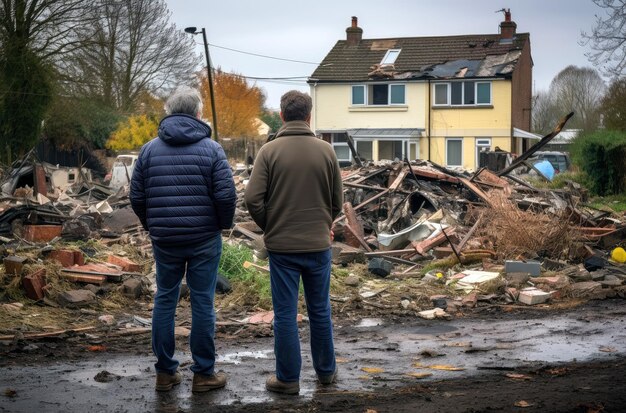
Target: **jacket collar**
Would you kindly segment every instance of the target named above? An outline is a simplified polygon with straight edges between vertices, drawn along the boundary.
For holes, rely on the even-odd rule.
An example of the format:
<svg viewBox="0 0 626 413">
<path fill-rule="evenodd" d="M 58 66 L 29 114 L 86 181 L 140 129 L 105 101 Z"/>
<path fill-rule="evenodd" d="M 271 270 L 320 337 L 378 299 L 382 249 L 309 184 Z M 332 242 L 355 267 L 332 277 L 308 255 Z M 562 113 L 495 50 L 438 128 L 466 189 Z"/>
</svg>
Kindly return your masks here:
<svg viewBox="0 0 626 413">
<path fill-rule="evenodd" d="M 310 128 L 309 124 L 304 121 L 289 121 L 284 123 L 277 133 L 276 138 L 284 136 L 310 136 L 315 137 L 314 132 Z"/>
</svg>

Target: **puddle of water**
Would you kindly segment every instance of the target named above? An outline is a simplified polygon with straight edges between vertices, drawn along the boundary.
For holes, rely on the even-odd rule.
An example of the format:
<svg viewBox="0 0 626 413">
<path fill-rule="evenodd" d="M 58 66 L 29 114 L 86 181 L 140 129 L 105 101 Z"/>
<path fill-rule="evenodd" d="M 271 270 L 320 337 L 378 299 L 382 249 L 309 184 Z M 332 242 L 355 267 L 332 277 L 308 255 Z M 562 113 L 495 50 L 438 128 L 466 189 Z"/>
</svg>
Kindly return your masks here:
<svg viewBox="0 0 626 413">
<path fill-rule="evenodd" d="M 365 319 L 361 319 L 360 323 L 354 327 L 362 328 L 379 326 L 384 324 L 383 320 L 379 318 L 363 318 Z"/>
<path fill-rule="evenodd" d="M 272 354 L 273 354 L 273 350 L 269 350 L 253 351 L 244 351 L 226 354 L 217 357 L 216 362 L 217 363 L 233 364 L 237 365 L 242 363 L 246 359 L 269 359 Z"/>
</svg>

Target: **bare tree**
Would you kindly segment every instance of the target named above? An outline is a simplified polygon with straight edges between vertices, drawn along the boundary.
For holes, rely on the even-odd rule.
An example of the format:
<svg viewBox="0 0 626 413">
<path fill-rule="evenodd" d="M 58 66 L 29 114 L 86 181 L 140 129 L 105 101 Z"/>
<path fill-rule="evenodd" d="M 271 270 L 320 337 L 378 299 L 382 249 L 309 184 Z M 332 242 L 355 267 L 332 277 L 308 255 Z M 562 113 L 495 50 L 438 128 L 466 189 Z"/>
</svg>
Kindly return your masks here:
<svg viewBox="0 0 626 413">
<path fill-rule="evenodd" d="M 602 72 L 612 77 L 624 74 L 626 67 L 626 0 L 591 0 L 606 13 L 602 16 L 596 15 L 596 21 L 591 33 L 582 32 L 582 44 L 591 46 L 592 51 L 586 55 L 594 65 L 602 70 Z"/>
<path fill-rule="evenodd" d="M 88 0 L 0 0 L 0 83 L 3 87 L 0 93 L 0 141 L 3 146 L 0 150 L 0 160 L 10 161 L 32 147 L 39 137 L 41 122 L 52 100 L 56 63 L 63 60 L 64 56 L 80 47 L 80 40 L 77 35 L 77 28 L 86 23 L 85 8 Z"/>
<path fill-rule="evenodd" d="M 182 82 L 191 82 L 200 58 L 194 51 L 194 40 L 170 22 L 170 13 L 164 0 L 96 0 L 91 9 L 96 22 L 93 26 L 81 33 L 81 38 L 91 46 L 78 50 L 74 57 L 72 67 L 68 67 L 68 71 L 73 71 L 73 77 L 76 82 L 74 86 L 80 93 L 100 97 L 107 105 L 126 111 L 132 111 L 141 93 L 147 91 L 155 92 Z"/>
<path fill-rule="evenodd" d="M 559 112 L 555 101 L 548 91 L 541 90 L 532 98 L 532 131 L 544 135 L 551 131 L 562 115 Z"/>
<path fill-rule="evenodd" d="M 596 129 L 600 123 L 600 114 L 599 107 L 606 88 L 604 81 L 596 70 L 591 68 L 580 68 L 576 66 L 570 65 L 557 74 L 551 83 L 549 93 L 559 116 L 574 111 L 575 115 L 569 127 L 582 129 L 586 131 L 591 131 Z"/>
</svg>

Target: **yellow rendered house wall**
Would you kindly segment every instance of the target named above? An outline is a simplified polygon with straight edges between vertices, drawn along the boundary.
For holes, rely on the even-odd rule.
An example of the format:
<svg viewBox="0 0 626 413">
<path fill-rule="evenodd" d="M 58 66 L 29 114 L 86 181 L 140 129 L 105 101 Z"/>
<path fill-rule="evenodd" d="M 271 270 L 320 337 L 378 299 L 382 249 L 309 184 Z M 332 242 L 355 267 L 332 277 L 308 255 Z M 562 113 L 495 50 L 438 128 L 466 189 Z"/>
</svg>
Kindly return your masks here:
<svg viewBox="0 0 626 413">
<path fill-rule="evenodd" d="M 313 108 L 311 125 L 314 130 L 342 130 L 356 128 L 425 128 L 426 120 L 426 108 L 424 104 L 427 87 L 426 83 L 405 83 L 405 105 L 391 106 L 353 106 L 351 102 L 352 84 L 323 84 L 311 85 L 310 93 L 313 100 Z"/>
<path fill-rule="evenodd" d="M 476 169 L 475 154 L 475 143 L 477 138 L 491 138 L 491 150 L 497 146 L 506 151 L 510 151 L 511 135 L 511 82 L 506 80 L 493 80 L 492 85 L 492 105 L 488 107 L 448 108 L 431 107 L 431 149 L 430 153 L 432 161 L 445 166 L 446 162 L 446 138 L 463 138 L 463 145 L 462 166 L 467 169 Z M 422 150 L 426 149 L 425 159 L 428 158 L 428 145 L 426 141 L 421 147 Z"/>
</svg>

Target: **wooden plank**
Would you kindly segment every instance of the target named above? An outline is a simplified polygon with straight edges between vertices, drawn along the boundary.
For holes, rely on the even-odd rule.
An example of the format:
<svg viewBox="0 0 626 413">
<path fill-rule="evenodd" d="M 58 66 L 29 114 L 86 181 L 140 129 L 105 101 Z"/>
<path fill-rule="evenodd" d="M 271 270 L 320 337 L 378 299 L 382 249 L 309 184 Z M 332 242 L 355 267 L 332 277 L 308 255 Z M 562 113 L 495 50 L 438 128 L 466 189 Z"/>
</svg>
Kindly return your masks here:
<svg viewBox="0 0 626 413">
<path fill-rule="evenodd" d="M 479 187 L 467 179 L 465 178 L 458 178 L 459 181 L 467 188 L 473 193 L 480 198 L 491 207 L 495 207 L 493 203 L 486 194 L 486 193 L 482 191 Z"/>
<path fill-rule="evenodd" d="M 84 332 L 93 330 L 98 327 L 92 326 L 85 327 L 70 329 L 60 330 L 49 332 L 40 333 L 24 334 L 23 337 L 26 340 L 30 340 L 42 338 L 47 338 L 54 337 L 65 334 L 76 333 Z M 0 340 L 4 341 L 7 340 L 13 340 L 15 337 L 15 335 L 0 335 Z"/>
<path fill-rule="evenodd" d="M 407 168 L 403 169 L 402 169 L 396 178 L 393 182 L 389 187 L 389 189 L 393 192 L 395 192 L 401 184 L 409 172 Z"/>
<path fill-rule="evenodd" d="M 574 114 L 574 112 L 571 112 L 561 119 L 553 131 L 543 137 L 540 141 L 536 143 L 530 148 L 525 152 L 518 157 L 506 168 L 501 171 L 497 172 L 497 175 L 500 176 L 506 175 L 521 165 L 537 151 L 548 143 L 557 135 L 558 135 L 567 122 Z"/>
<path fill-rule="evenodd" d="M 76 282 L 80 282 L 99 285 L 103 284 L 106 280 L 108 276 L 100 275 L 76 274 L 64 273 L 66 274 L 61 274 L 62 277 L 70 281 Z"/>
<path fill-rule="evenodd" d="M 403 255 L 409 253 L 415 253 L 415 250 L 412 248 L 409 249 L 397 250 L 382 251 L 368 252 L 364 254 L 367 257 L 390 256 L 394 256 Z"/>
<path fill-rule="evenodd" d="M 423 240 L 419 242 L 412 241 L 411 243 L 414 247 L 416 252 L 423 256 L 429 250 L 446 242 L 446 235 L 450 236 L 455 233 L 455 229 L 448 227 L 449 228 L 442 229 L 442 231 L 433 238 Z"/>
<path fill-rule="evenodd" d="M 345 225 L 343 228 L 345 232 L 347 230 L 362 247 L 369 252 L 373 251 L 372 250 L 362 237 L 360 237 L 350 225 Z M 347 238 L 346 236 L 346 242 L 350 241 L 348 236 Z"/>
<path fill-rule="evenodd" d="M 449 182 L 452 183 L 459 183 L 458 178 L 452 176 L 438 171 L 433 171 L 433 170 L 416 166 L 411 166 L 412 171 L 415 175 L 436 180 Z"/>
</svg>

